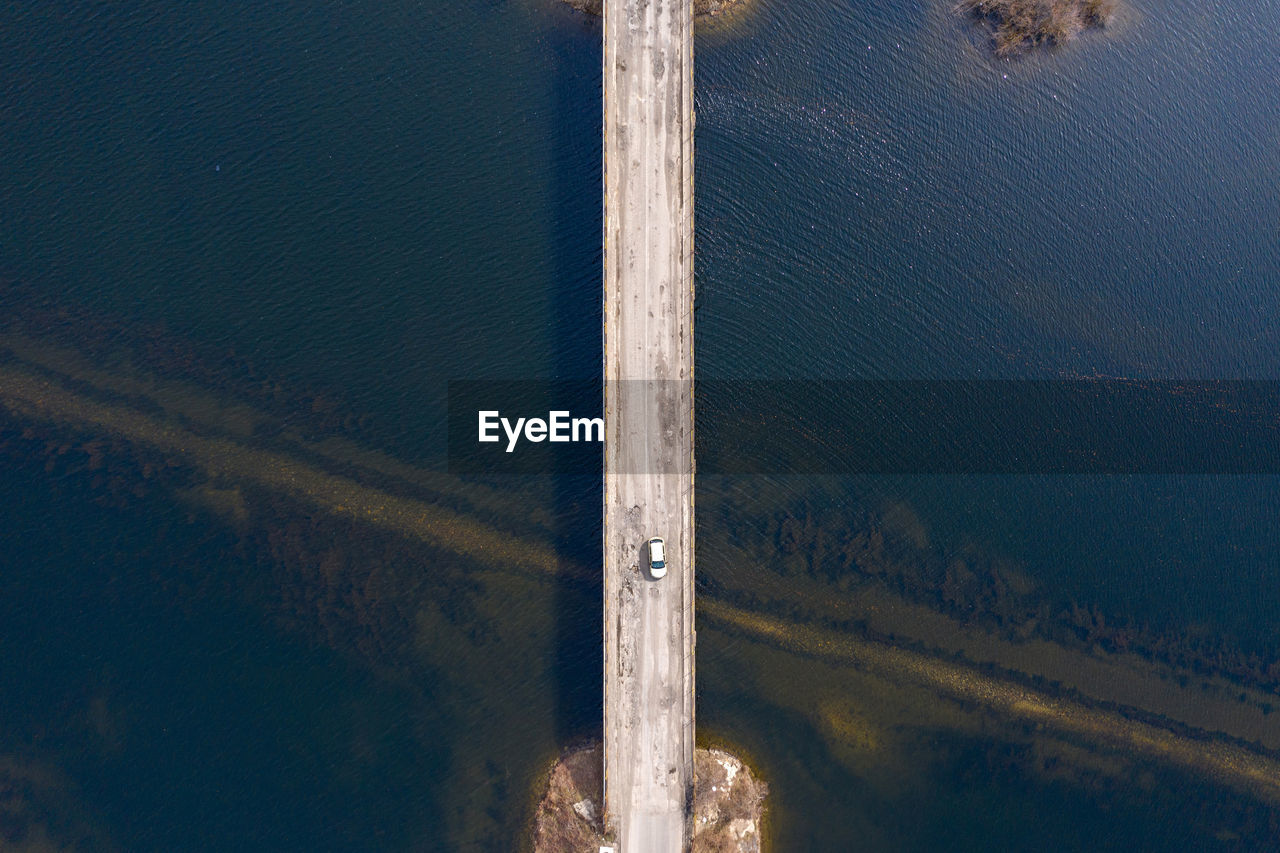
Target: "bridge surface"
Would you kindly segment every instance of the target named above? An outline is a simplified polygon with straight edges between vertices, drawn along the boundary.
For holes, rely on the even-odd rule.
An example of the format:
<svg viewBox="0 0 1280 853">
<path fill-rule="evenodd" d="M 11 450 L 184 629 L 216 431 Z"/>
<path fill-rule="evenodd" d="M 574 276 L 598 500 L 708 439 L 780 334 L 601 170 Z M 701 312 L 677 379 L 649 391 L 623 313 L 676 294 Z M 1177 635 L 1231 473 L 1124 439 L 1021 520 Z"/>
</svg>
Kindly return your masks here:
<svg viewBox="0 0 1280 853">
<path fill-rule="evenodd" d="M 604 0 L 604 56 L 605 271 L 604 292 L 605 434 L 604 581 L 605 696 L 604 701 L 605 812 L 621 853 L 678 853 L 689 849 L 692 826 L 694 723 L 693 522 L 692 321 L 693 133 L 691 0 Z M 659 580 L 650 576 L 645 542 L 656 535 L 666 540 L 668 574 Z"/>
</svg>

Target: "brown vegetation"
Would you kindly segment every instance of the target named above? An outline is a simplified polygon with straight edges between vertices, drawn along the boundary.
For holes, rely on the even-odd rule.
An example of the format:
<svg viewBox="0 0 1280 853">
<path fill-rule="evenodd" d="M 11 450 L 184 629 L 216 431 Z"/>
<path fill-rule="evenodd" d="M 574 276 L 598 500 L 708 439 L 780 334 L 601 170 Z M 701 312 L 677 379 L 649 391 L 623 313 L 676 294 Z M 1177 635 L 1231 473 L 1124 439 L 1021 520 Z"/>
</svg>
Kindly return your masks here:
<svg viewBox="0 0 1280 853">
<path fill-rule="evenodd" d="M 539 803 L 534 823 L 534 853 L 575 853 L 579 851 L 594 851 L 607 842 L 599 819 L 603 788 L 601 751 L 599 743 L 594 745 L 569 751 L 556 762 L 549 775 L 547 792 Z"/>
<path fill-rule="evenodd" d="M 777 572 L 802 564 L 804 573 L 844 590 L 875 580 L 907 599 L 922 603 L 963 623 L 979 627 L 1014 642 L 1037 638 L 1087 652 L 1096 648 L 1108 653 L 1133 653 L 1192 674 L 1220 676 L 1261 691 L 1280 692 L 1280 644 L 1268 649 L 1248 649 L 1226 636 L 1171 625 L 1159 626 L 1104 612 L 1097 604 L 1052 598 L 1041 591 L 1014 565 L 972 553 L 947 558 L 893 533 L 882 517 L 870 512 L 837 524 L 822 518 L 805 505 L 769 519 L 767 528 L 784 560 L 769 564 Z"/>
<path fill-rule="evenodd" d="M 975 666 L 906 648 L 895 643 L 859 638 L 853 625 L 823 619 L 812 613 L 791 613 L 782 618 L 762 614 L 758 604 L 751 601 L 748 608 L 706 600 L 700 606 L 700 617 L 719 628 L 769 642 L 786 651 L 843 666 L 872 671 L 900 682 L 913 682 L 972 707 L 982 707 L 1005 718 L 1069 738 L 1077 738 L 1129 756 L 1144 756 L 1232 787 L 1274 806 L 1280 803 L 1280 762 L 1255 744 L 1244 744 L 1163 720 L 1145 721 L 1131 709 L 1108 707 L 1050 685 L 1034 686 L 1022 683 L 992 667 Z"/>
<path fill-rule="evenodd" d="M 768 791 L 767 786 L 755 778 L 747 767 L 731 755 L 720 750 L 696 750 L 695 756 L 694 836 L 693 849 L 696 853 L 759 853 L 761 846 L 760 824 L 764 799 Z"/>
<path fill-rule="evenodd" d="M 255 523 L 230 525 L 218 534 L 218 546 L 226 550 L 226 573 L 215 576 L 178 564 L 151 581 L 188 604 L 212 593 L 268 602 L 283 624 L 331 648 L 353 651 L 366 660 L 392 666 L 415 661 L 414 630 L 423 611 L 436 611 L 478 645 L 492 640 L 492 627 L 475 606 L 480 584 L 448 566 L 457 562 L 420 544 L 354 518 L 313 513 L 289 497 L 249 483 L 217 492 Z M 62 425 L 5 418 L 0 396 L 0 462 L 10 467 L 40 465 L 54 487 L 82 480 L 100 505 L 126 510 L 145 500 L 169 496 L 203 496 L 212 490 L 205 474 L 179 456 L 115 435 L 87 435 Z M 166 515 L 164 523 L 200 526 L 203 519 L 193 512 Z M 193 509 L 208 502 L 199 497 L 189 502 Z M 157 537 L 163 539 L 167 532 L 157 527 Z"/>
<path fill-rule="evenodd" d="M 960 0 L 955 7 L 957 11 L 989 26 L 992 34 L 991 44 L 997 56 L 1006 57 L 1021 53 L 1038 45 L 1052 46 L 1067 42 L 1086 29 L 1104 26 L 1112 12 L 1112 0 Z"/>
<path fill-rule="evenodd" d="M 261 415 L 250 427 L 254 433 L 277 434 L 286 422 L 289 429 L 311 437 L 330 437 L 339 433 L 366 442 L 372 429 L 372 418 L 366 413 L 358 412 L 329 392 L 293 387 L 268 374 L 264 368 L 233 348 L 202 347 L 168 330 L 163 324 L 118 317 L 49 297 L 32 284 L 0 273 L 0 295 L 6 307 L 0 326 L 5 333 L 30 336 L 34 340 L 74 350 L 84 366 L 103 366 L 121 378 L 121 387 L 114 389 L 121 399 L 140 397 L 166 379 L 197 385 L 205 394 L 220 395 L 254 407 Z M 132 374 L 140 381 L 131 384 L 124 377 Z M 230 423 L 232 413 L 222 412 L 223 418 Z"/>
</svg>

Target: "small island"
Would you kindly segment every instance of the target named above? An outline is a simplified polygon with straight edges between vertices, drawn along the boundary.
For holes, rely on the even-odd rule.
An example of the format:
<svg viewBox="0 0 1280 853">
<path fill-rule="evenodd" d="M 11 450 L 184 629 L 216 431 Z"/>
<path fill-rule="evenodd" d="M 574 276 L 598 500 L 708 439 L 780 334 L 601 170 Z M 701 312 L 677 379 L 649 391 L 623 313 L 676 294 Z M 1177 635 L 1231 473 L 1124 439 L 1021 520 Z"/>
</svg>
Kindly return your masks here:
<svg viewBox="0 0 1280 853">
<path fill-rule="evenodd" d="M 761 853 L 761 821 L 767 788 L 740 759 L 720 749 L 696 749 L 694 758 L 695 778 L 692 851 L 696 853 Z M 546 788 L 538 805 L 533 827 L 534 853 L 575 853 L 610 844 L 602 822 L 602 746 L 595 742 L 568 751 L 555 763 L 546 779 Z"/>
<path fill-rule="evenodd" d="M 1112 0 L 959 0 L 955 8 L 960 13 L 969 17 L 990 30 L 992 47 L 997 57 L 1012 57 L 1038 46 L 1050 47 L 1066 43 L 1085 30 L 1104 26 L 1113 12 Z"/>
</svg>

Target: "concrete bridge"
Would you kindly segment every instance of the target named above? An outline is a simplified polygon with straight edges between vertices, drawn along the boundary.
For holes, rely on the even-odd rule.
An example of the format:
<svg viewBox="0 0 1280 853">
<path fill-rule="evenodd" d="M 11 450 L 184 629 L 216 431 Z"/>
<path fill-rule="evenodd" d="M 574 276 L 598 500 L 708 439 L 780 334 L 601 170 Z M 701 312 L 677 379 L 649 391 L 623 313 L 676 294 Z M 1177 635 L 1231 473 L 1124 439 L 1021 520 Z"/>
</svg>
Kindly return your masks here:
<svg viewBox="0 0 1280 853">
<path fill-rule="evenodd" d="M 692 266 L 693 191 L 692 0 L 604 0 L 604 298 L 605 429 L 604 586 L 605 695 L 604 708 L 605 812 L 621 853 L 678 853 L 690 849 L 694 738 L 693 505 L 693 289 Z M 654 536 L 666 539 L 668 574 L 657 580 L 650 575 L 645 542 Z"/>
</svg>

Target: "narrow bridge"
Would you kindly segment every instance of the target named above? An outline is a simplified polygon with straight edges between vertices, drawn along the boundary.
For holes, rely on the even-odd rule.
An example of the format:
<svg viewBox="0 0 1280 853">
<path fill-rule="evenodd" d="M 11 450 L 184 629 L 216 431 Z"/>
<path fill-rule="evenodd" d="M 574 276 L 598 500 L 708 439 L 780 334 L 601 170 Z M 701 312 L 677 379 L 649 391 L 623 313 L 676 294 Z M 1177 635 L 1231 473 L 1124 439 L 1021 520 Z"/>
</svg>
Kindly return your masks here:
<svg viewBox="0 0 1280 853">
<path fill-rule="evenodd" d="M 604 590 L 605 691 L 604 704 L 605 812 L 621 853 L 679 853 L 690 849 L 694 736 L 693 329 L 692 227 L 693 209 L 692 0 L 604 0 L 604 343 L 605 391 Z M 651 576 L 646 542 L 654 536 L 665 539 L 668 572 L 662 579 Z"/>
</svg>

